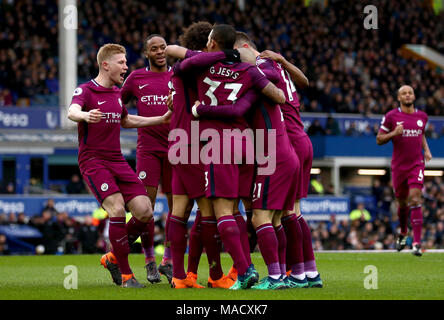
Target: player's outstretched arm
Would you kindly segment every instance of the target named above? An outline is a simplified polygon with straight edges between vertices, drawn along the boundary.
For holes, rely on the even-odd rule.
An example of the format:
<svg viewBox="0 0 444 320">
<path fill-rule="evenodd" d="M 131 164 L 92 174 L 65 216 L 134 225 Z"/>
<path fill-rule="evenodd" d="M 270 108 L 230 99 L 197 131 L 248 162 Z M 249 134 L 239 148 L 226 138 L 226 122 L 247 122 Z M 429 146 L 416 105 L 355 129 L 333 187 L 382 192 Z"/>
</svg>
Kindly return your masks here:
<svg viewBox="0 0 444 320">
<path fill-rule="evenodd" d="M 165 114 L 161 116 L 147 117 L 140 116 L 128 114 L 127 116 L 121 119 L 121 126 L 124 128 L 138 128 L 151 126 L 163 124 L 169 124 L 171 117 L 172 112 L 169 109 Z"/>
<path fill-rule="evenodd" d="M 179 59 L 185 59 L 186 55 L 186 53 L 188 49 L 181 46 L 175 45 L 168 45 L 165 50 L 166 55 Z"/>
<path fill-rule="evenodd" d="M 300 69 L 291 63 L 287 60 L 281 55 L 270 50 L 264 50 L 260 55 L 260 57 L 264 58 L 268 58 L 273 60 L 281 64 L 284 69 L 288 71 L 292 79 L 298 87 L 303 88 L 307 87 L 309 85 L 309 81 L 308 79 Z"/>
<path fill-rule="evenodd" d="M 198 100 L 192 108 L 192 113 L 196 118 L 201 116 L 208 118 L 230 118 L 230 119 L 243 116 L 247 112 L 257 99 L 260 96 L 253 90 L 249 90 L 233 104 L 213 106 L 207 105 L 203 105 Z"/>
<path fill-rule="evenodd" d="M 82 107 L 78 104 L 73 103 L 75 104 L 70 105 L 69 109 L 68 110 L 68 118 L 71 120 L 75 122 L 82 122 L 84 121 L 88 123 L 96 123 L 100 121 L 102 117 L 102 112 L 98 109 L 94 109 L 87 112 L 83 111 L 82 112 Z"/>
<path fill-rule="evenodd" d="M 376 141 L 378 145 L 383 145 L 390 141 L 393 137 L 400 135 L 402 135 L 403 131 L 403 125 L 401 124 L 399 125 L 397 125 L 395 129 L 392 131 L 388 133 L 384 133 L 381 131 L 379 131 L 376 137 Z"/>
<path fill-rule="evenodd" d="M 430 161 L 432 159 L 432 155 L 430 150 L 426 139 L 424 135 L 422 137 L 422 145 L 424 152 L 424 157 L 426 161 Z"/>
<path fill-rule="evenodd" d="M 286 99 L 284 92 L 280 89 L 276 87 L 273 83 L 269 82 L 261 91 L 263 94 L 278 104 L 282 104 L 285 103 Z"/>
</svg>

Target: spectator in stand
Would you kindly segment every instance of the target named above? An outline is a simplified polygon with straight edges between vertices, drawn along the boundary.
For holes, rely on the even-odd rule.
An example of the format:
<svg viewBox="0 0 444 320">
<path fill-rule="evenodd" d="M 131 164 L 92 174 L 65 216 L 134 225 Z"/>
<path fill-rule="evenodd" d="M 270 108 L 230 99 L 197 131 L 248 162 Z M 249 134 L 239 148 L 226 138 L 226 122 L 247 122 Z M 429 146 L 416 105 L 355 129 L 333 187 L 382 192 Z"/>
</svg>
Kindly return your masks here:
<svg viewBox="0 0 444 320">
<path fill-rule="evenodd" d="M 435 130 L 435 125 L 432 123 L 430 121 L 425 131 L 425 134 L 426 138 L 436 139 L 440 137 L 439 136 L 437 132 Z"/>
<path fill-rule="evenodd" d="M 404 58 L 399 50 L 404 43 L 425 44 L 444 54 L 441 38 L 442 16 L 434 14 L 430 6 L 423 5 L 424 1 L 416 0 L 405 2 L 382 0 L 378 2 L 378 11 L 385 13 L 378 17 L 379 32 L 368 32 L 356 18 L 362 15 L 365 3 L 352 0 L 330 1 L 323 7 L 314 2 L 306 7 L 303 1 L 278 1 L 262 0 L 246 1 L 244 11 L 237 5 L 237 1 L 157 1 L 151 2 L 114 0 L 101 2 L 85 1 L 79 6 L 78 51 L 78 73 L 80 79 L 92 79 L 96 69 L 94 55 L 96 47 L 110 42 L 121 43 L 127 48 L 129 72 L 143 64 L 140 45 L 149 34 L 160 33 L 165 36 L 167 43 L 176 43 L 182 28 L 197 20 L 230 24 L 250 35 L 260 51 L 267 49 L 282 53 L 292 64 L 297 64 L 310 80 L 310 85 L 306 89 L 298 90 L 302 103 L 301 109 L 308 112 L 336 112 L 370 114 L 384 114 L 394 106 L 392 95 L 398 83 L 411 83 L 418 98 L 418 106 L 431 115 L 443 115 L 444 78 L 426 63 Z M 0 13 L 0 87 L 8 88 L 15 96 L 25 85 L 25 79 L 30 78 L 37 94 L 50 94 L 44 80 L 49 78 L 57 55 L 57 38 L 58 11 L 57 2 L 46 0 L 36 1 L 7 1 L 2 3 Z M 103 18 L 97 23 L 98 15 Z"/>
<path fill-rule="evenodd" d="M 97 226 L 94 225 L 92 216 L 86 216 L 83 225 L 79 229 L 77 236 L 80 244 L 80 252 L 84 254 L 95 253 L 99 252 L 99 243 L 98 245 L 99 237 L 99 232 Z"/>
<path fill-rule="evenodd" d="M 7 255 L 9 254 L 9 250 L 7 242 L 7 239 L 5 235 L 4 234 L 0 234 L 0 256 L 3 255 Z"/>
<path fill-rule="evenodd" d="M 308 129 L 306 133 L 310 136 L 324 136 L 326 132 L 325 131 L 323 127 L 321 125 L 319 119 L 315 119 Z"/>
<path fill-rule="evenodd" d="M 353 120 L 350 124 L 349 128 L 346 131 L 346 136 L 356 137 L 360 135 L 360 134 L 357 128 L 355 120 L 354 122 Z"/>
<path fill-rule="evenodd" d="M 325 128 L 325 134 L 329 136 L 335 136 L 340 135 L 340 128 L 338 122 L 334 118 L 329 115 L 327 119 L 326 125 Z"/>
<path fill-rule="evenodd" d="M 5 107 L 14 105 L 13 104 L 13 97 L 11 93 L 10 89 L 6 88 L 2 89 L 0 89 L 0 107 Z"/>
<path fill-rule="evenodd" d="M 55 207 L 55 204 L 54 199 L 48 199 L 48 200 L 45 207 L 43 208 L 42 213 L 45 211 L 49 212 L 53 218 L 54 217 L 57 216 L 59 212 L 57 210 Z"/>
<path fill-rule="evenodd" d="M 83 181 L 78 174 L 73 174 L 70 180 L 70 181 L 66 187 L 66 192 L 69 194 L 80 194 L 85 193 L 86 190 Z"/>
<path fill-rule="evenodd" d="M 365 208 L 365 204 L 362 202 L 361 202 L 357 204 L 357 208 L 351 211 L 349 215 L 351 221 L 360 220 L 369 221 L 371 220 L 371 216 L 370 212 L 366 209 Z"/>
</svg>

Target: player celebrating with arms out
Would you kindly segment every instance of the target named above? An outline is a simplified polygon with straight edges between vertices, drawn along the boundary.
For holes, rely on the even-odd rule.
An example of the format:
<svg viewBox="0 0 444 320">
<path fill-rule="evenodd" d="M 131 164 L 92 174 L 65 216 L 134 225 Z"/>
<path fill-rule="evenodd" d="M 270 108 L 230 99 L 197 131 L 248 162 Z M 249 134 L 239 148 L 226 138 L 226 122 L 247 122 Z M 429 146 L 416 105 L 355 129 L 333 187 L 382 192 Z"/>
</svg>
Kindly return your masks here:
<svg viewBox="0 0 444 320">
<path fill-rule="evenodd" d="M 425 137 L 424 133 L 428 118 L 427 114 L 413 107 L 415 98 L 413 88 L 407 85 L 402 85 L 398 91 L 398 100 L 401 106 L 390 111 L 383 117 L 380 128 L 376 138 L 377 144 L 382 145 L 392 140 L 393 146 L 393 152 L 391 164 L 393 186 L 398 204 L 398 214 L 401 231 L 397 238 L 396 247 L 399 252 L 406 246 L 408 215 L 409 217 L 409 210 L 411 214 L 410 218 L 413 231 L 413 254 L 417 256 L 421 256 L 421 236 L 423 220 L 422 213 L 422 192 L 424 176 L 425 161 L 431 160 L 432 156 Z"/>
<path fill-rule="evenodd" d="M 98 49 L 97 60 L 99 67 L 99 75 L 94 79 L 81 85 L 75 90 L 68 112 L 68 118 L 78 123 L 79 145 L 79 154 L 78 158 L 80 171 L 84 179 L 100 204 L 110 216 L 109 236 L 113 250 L 101 258 L 102 265 L 109 270 L 115 283 L 124 287 L 140 288 L 144 286 L 137 281 L 129 265 L 128 258 L 130 250 L 130 244 L 136 240 L 146 228 L 147 224 L 153 217 L 151 203 L 142 184 L 121 153 L 120 138 L 120 126 L 127 128 L 136 128 L 169 122 L 170 111 L 162 116 L 149 118 L 130 115 L 121 100 L 120 90 L 116 85 L 122 84 L 128 68 L 126 64 L 126 51 L 123 46 L 116 44 L 107 44 Z M 126 207 L 134 216 L 126 224 Z"/>
</svg>

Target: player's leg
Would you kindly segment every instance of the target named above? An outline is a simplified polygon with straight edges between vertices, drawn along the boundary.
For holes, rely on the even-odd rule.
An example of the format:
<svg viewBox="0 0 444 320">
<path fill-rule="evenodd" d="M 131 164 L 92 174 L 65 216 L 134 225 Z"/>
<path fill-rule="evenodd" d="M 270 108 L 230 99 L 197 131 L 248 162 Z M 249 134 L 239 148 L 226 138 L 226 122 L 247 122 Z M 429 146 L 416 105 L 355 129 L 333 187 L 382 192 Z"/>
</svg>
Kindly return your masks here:
<svg viewBox="0 0 444 320">
<path fill-rule="evenodd" d="M 162 190 L 165 194 L 167 199 L 169 209 L 167 218 L 165 226 L 165 241 L 164 246 L 165 248 L 163 257 L 160 265 L 159 266 L 159 272 L 166 275 L 169 280 L 172 273 L 172 256 L 170 247 L 169 234 L 170 218 L 172 214 L 173 205 L 172 196 L 172 167 L 168 160 L 167 153 L 163 153 L 159 156 L 161 163 L 161 178 Z"/>
<path fill-rule="evenodd" d="M 130 251 L 129 242 L 126 225 L 126 215 L 124 199 L 121 193 L 116 193 L 104 199 L 102 206 L 108 213 L 110 218 L 109 231 L 109 236 L 112 247 L 112 252 L 118 263 L 121 274 L 121 285 L 125 287 L 143 287 L 134 277 L 134 275 L 129 265 L 128 256 Z"/>
<path fill-rule="evenodd" d="M 222 247 L 222 242 L 219 233 L 216 219 L 211 201 L 205 197 L 201 197 L 196 200 L 201 212 L 201 234 L 202 242 L 206 252 L 209 266 L 209 273 L 208 286 L 213 287 L 230 288 L 234 283 L 234 281 L 224 276 L 220 259 L 220 254 Z"/>
<path fill-rule="evenodd" d="M 413 254 L 417 256 L 422 256 L 421 245 L 421 238 L 423 222 L 422 205 L 422 193 L 421 189 L 417 188 L 411 188 L 409 191 L 409 195 L 408 199 L 410 210 L 410 218 L 411 224 L 413 231 L 413 241 L 412 246 L 413 250 Z"/>
<path fill-rule="evenodd" d="M 397 237 L 396 242 L 396 247 L 397 251 L 401 251 L 405 248 L 408 235 L 408 221 L 410 209 L 408 205 L 408 198 L 406 197 L 396 197 L 396 201 L 398 205 L 398 208 L 397 213 L 400 229 L 400 231 Z"/>
<path fill-rule="evenodd" d="M 322 288 L 323 284 L 317 269 L 315 257 L 312 245 L 311 231 L 301 212 L 300 205 L 300 200 L 307 197 L 310 181 L 310 172 L 312 167 L 313 153 L 313 147 L 310 138 L 307 136 L 302 139 L 297 140 L 303 144 L 300 146 L 295 148 L 297 154 L 301 165 L 299 179 L 300 177 L 300 182 L 298 185 L 294 211 L 297 217 L 297 221 L 300 226 L 300 230 L 302 234 L 302 244 L 305 274 L 310 287 Z"/>
<path fill-rule="evenodd" d="M 236 286 L 236 289 L 244 289 L 250 286 L 252 274 L 248 272 L 248 265 L 241 245 L 239 228 L 233 215 L 234 199 L 238 198 L 239 188 L 239 169 L 237 164 L 211 164 L 205 166 L 205 176 L 206 180 L 205 189 L 205 194 L 207 198 L 211 199 L 217 223 L 217 229 L 225 248 L 233 260 L 238 272 L 238 278 L 237 282 L 242 283 L 241 287 Z"/>
<path fill-rule="evenodd" d="M 304 239 L 302 229 L 299 223 L 298 218 L 296 214 L 290 211 L 285 211 L 281 220 L 284 228 L 287 239 L 287 246 L 286 263 L 288 267 L 286 269 L 290 271 L 288 274 L 289 279 L 292 280 L 296 284 L 300 284 L 301 288 L 305 286 L 306 282 L 305 278 L 306 278 L 304 266 Z"/>
<path fill-rule="evenodd" d="M 216 198 L 212 200 L 215 215 L 217 220 L 217 228 L 225 248 L 233 260 L 233 263 L 237 270 L 238 274 L 238 280 L 243 290 L 244 289 L 252 285 L 252 274 L 249 269 L 250 263 L 249 265 L 244 253 L 244 250 L 241 244 L 241 237 L 239 227 L 237 222 L 233 215 L 234 199 L 222 198 Z M 236 289 L 241 289 L 240 287 Z"/>
<path fill-rule="evenodd" d="M 184 267 L 184 257 L 187 246 L 187 222 L 189 217 L 186 213 L 189 206 L 189 199 L 187 195 L 173 195 L 173 210 L 170 219 L 170 225 L 168 231 L 169 233 L 168 238 L 169 238 L 173 264 L 173 277 L 171 282 L 172 288 L 189 288 L 195 287 L 194 282 L 187 278 Z"/>
<path fill-rule="evenodd" d="M 245 258 L 249 267 L 252 263 L 250 253 L 250 247 L 249 243 L 247 226 L 246 222 L 241 213 L 239 209 L 239 199 L 235 199 L 234 202 L 233 213 L 234 211 L 233 216 L 235 219 L 239 229 L 240 235 L 240 239 Z"/>
<path fill-rule="evenodd" d="M 398 209 L 397 213 L 399 222 L 400 231 L 397 237 L 396 243 L 396 247 L 398 251 L 405 249 L 408 232 L 408 222 L 409 214 L 410 210 L 408 202 L 409 189 L 408 184 L 408 174 L 402 172 L 398 172 L 392 171 L 392 180 L 394 191 L 395 197 L 398 205 Z"/>
<path fill-rule="evenodd" d="M 264 277 L 260 282 L 252 287 L 252 289 L 262 290 L 275 289 L 280 289 L 287 288 L 281 278 L 282 274 L 280 268 L 278 251 L 279 245 L 275 230 L 273 226 L 272 221 L 274 210 L 269 210 L 253 209 L 253 214 L 252 223 L 256 230 L 258 244 L 260 251 L 268 270 L 268 277 Z"/>
<path fill-rule="evenodd" d="M 107 162 L 94 159 L 90 161 L 88 168 L 82 174 L 85 181 L 96 198 L 107 213 L 109 217 L 109 238 L 112 248 L 110 252 L 102 256 L 100 262 L 111 274 L 114 283 L 122 286 L 122 273 L 129 275 L 132 273 L 128 260 L 128 256 L 130 251 L 126 229 L 126 219 L 125 202 L 120 189 L 116 182 L 113 172 L 113 166 L 119 167 L 128 165 L 125 163 L 114 163 L 110 166 Z M 133 177 L 134 172 L 131 170 Z"/>
<path fill-rule="evenodd" d="M 273 216 L 272 222 L 276 235 L 278 242 L 278 254 L 280 267 L 281 271 L 281 275 L 284 276 L 286 275 L 286 253 L 287 241 L 285 231 L 282 225 L 281 221 L 282 215 L 282 211 L 276 211 Z"/>
<path fill-rule="evenodd" d="M 196 212 L 196 216 L 192 227 L 189 233 L 189 237 L 188 242 L 189 248 L 188 259 L 187 274 L 196 278 L 197 279 L 198 268 L 200 260 L 203 250 L 202 233 L 201 222 L 201 211 L 198 209 Z M 191 202 L 191 206 L 187 209 L 191 212 L 193 202 Z"/>
</svg>

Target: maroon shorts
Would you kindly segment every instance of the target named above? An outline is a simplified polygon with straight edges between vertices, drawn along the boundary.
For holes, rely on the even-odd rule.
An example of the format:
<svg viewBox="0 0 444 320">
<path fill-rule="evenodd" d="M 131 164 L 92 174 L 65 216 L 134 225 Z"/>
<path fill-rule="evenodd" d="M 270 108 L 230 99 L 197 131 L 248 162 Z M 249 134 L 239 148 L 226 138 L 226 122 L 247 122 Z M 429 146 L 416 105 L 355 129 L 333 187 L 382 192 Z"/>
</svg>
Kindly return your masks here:
<svg viewBox="0 0 444 320">
<path fill-rule="evenodd" d="M 172 190 L 171 182 L 172 180 L 172 167 L 168 159 L 168 152 L 154 151 L 152 152 L 137 152 L 136 159 L 136 172 L 138 176 L 141 180 L 144 186 L 158 187 L 161 183 L 163 193 L 164 192 L 169 194 Z"/>
<path fill-rule="evenodd" d="M 81 175 L 100 204 L 110 195 L 116 193 L 121 193 L 125 203 L 127 203 L 136 196 L 142 195 L 147 196 L 146 190 L 140 180 L 129 165 L 124 159 L 121 161 L 111 161 L 94 158 L 89 160 L 81 166 Z"/>
<path fill-rule="evenodd" d="M 300 171 L 299 176 L 296 193 L 296 199 L 301 199 L 307 197 L 309 188 L 310 180 L 310 174 L 312 166 L 313 156 L 313 149 L 311 141 L 308 136 L 301 136 L 299 137 L 291 138 L 291 142 L 294 149 L 299 160 L 300 166 Z"/>
<path fill-rule="evenodd" d="M 293 151 L 286 160 L 277 162 L 275 172 L 270 175 L 256 175 L 255 178 L 253 192 L 252 209 L 272 210 L 293 210 L 296 198 L 296 191 L 299 172 L 299 159 Z"/>
<path fill-rule="evenodd" d="M 187 195 L 191 199 L 196 199 L 205 196 L 205 191 L 204 166 L 200 164 L 178 164 L 173 166 L 172 167 L 172 191 L 173 195 Z"/>
<path fill-rule="evenodd" d="M 205 170 L 204 174 L 205 184 L 205 195 L 207 198 L 216 197 L 224 198 L 235 199 L 239 197 L 239 165 L 235 164 L 217 164 L 211 163 L 204 166 Z"/>
<path fill-rule="evenodd" d="M 410 189 L 415 188 L 422 189 L 424 180 L 424 169 L 425 169 L 424 165 L 418 165 L 407 171 L 392 171 L 392 180 L 396 198 L 404 199 L 408 198 L 409 192 Z"/>
<path fill-rule="evenodd" d="M 255 168 L 254 164 L 241 164 L 243 165 L 239 165 L 239 188 L 238 197 L 241 198 L 251 198 L 252 194 L 253 184 L 254 180 Z"/>
</svg>

